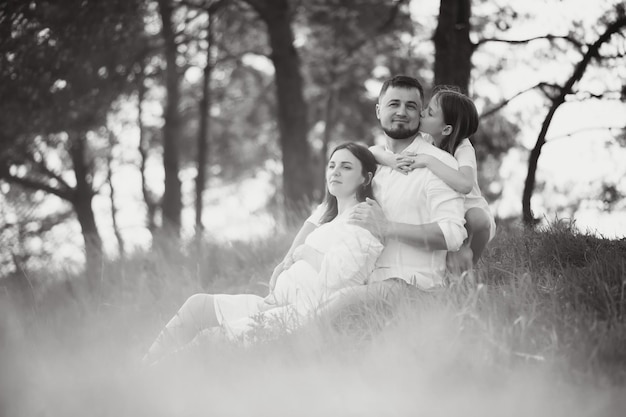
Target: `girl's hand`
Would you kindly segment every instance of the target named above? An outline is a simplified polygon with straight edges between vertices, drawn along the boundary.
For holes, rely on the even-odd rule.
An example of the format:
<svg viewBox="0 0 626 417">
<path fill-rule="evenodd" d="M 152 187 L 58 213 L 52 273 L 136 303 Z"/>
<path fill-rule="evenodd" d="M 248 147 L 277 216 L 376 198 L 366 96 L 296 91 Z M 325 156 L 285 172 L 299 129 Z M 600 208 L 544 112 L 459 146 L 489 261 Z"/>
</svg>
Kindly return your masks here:
<svg viewBox="0 0 626 417">
<path fill-rule="evenodd" d="M 414 169 L 410 166 L 414 162 L 414 158 L 417 154 L 410 152 L 404 152 L 400 154 L 392 154 L 394 158 L 394 164 L 390 166 L 395 170 L 401 173 L 406 175 Z"/>
<path fill-rule="evenodd" d="M 413 159 L 412 163 L 410 165 L 410 169 L 412 170 L 418 168 L 428 168 L 432 157 L 429 155 L 423 154 L 419 154 L 421 155 L 416 155 Z"/>
</svg>

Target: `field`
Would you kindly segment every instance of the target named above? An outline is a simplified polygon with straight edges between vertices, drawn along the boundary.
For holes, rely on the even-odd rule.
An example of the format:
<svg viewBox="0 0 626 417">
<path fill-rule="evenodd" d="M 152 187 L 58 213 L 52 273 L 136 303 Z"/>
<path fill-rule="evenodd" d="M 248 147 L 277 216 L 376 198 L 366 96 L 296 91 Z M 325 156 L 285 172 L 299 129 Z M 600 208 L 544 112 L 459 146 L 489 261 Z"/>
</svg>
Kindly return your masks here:
<svg viewBox="0 0 626 417">
<path fill-rule="evenodd" d="M 31 274 L 19 291 L 7 284 L 0 294 L 0 415 L 10 417 L 59 416 L 447 416 L 624 416 L 626 401 L 626 241 L 605 240 L 579 232 L 569 223 L 556 223 L 545 229 L 533 231 L 503 225 L 472 279 L 453 286 L 431 303 L 402 302 L 392 320 L 382 321 L 376 311 L 364 311 L 359 325 L 343 332 L 320 326 L 291 334 L 261 334 L 255 347 L 218 343 L 174 357 L 154 367 L 142 367 L 139 360 L 160 329 L 188 296 L 197 292 L 224 293 L 252 292 L 264 295 L 269 274 L 288 247 L 294 232 L 280 233 L 263 241 L 220 246 L 206 241 L 201 249 L 160 246 L 159 250 L 106 264 L 96 290 L 82 278 L 56 272 Z"/>
</svg>

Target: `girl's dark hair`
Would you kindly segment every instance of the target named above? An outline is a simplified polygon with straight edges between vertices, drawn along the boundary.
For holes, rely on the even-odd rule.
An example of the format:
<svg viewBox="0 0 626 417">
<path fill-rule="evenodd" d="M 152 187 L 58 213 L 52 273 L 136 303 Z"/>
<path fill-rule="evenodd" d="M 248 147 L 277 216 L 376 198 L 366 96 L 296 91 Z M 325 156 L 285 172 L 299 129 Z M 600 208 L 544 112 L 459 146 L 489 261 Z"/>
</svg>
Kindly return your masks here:
<svg viewBox="0 0 626 417">
<path fill-rule="evenodd" d="M 368 178 L 370 172 L 373 178 L 377 168 L 377 163 L 375 157 L 365 146 L 352 142 L 348 142 L 339 145 L 332 150 L 329 160 L 334 153 L 341 149 L 345 149 L 352 153 L 361 163 L 362 167 L 361 173 L 363 177 Z M 326 223 L 334 219 L 338 213 L 338 206 L 336 197 L 331 194 L 326 186 L 326 194 L 324 202 L 326 209 L 320 220 L 320 224 Z M 373 199 L 372 181 L 370 180 L 360 186 L 356 193 L 356 197 L 359 202 L 363 202 L 368 197 Z"/>
<path fill-rule="evenodd" d="M 435 93 L 432 99 L 436 99 L 442 111 L 444 124 L 452 126 L 452 133 L 444 138 L 439 146 L 443 150 L 448 152 L 453 155 L 462 139 L 468 138 L 476 132 L 479 123 L 477 110 L 472 100 L 464 94 L 449 88 L 436 88 Z"/>
</svg>

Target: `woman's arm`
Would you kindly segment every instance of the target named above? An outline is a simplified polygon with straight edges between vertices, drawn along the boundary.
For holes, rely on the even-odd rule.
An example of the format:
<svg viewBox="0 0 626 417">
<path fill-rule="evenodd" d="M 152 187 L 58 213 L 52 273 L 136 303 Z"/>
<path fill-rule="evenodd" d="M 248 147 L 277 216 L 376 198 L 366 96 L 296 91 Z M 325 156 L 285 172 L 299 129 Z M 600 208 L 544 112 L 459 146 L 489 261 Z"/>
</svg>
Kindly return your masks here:
<svg viewBox="0 0 626 417">
<path fill-rule="evenodd" d="M 468 194 L 473 188 L 474 181 L 472 168 L 468 166 L 462 166 L 457 170 L 447 165 L 438 159 L 430 155 L 421 154 L 414 157 L 415 161 L 411 165 L 411 169 L 420 168 L 428 168 L 438 177 L 454 190 L 462 194 Z"/>
<path fill-rule="evenodd" d="M 317 228 L 317 226 L 309 221 L 305 221 L 303 225 L 298 232 L 291 245 L 287 253 L 283 259 L 274 269 L 271 277 L 269 282 L 269 286 L 270 292 L 274 289 L 278 275 L 283 271 L 291 266 L 292 262 L 292 256 L 296 248 L 304 244 L 305 241 L 309 234 Z"/>
</svg>

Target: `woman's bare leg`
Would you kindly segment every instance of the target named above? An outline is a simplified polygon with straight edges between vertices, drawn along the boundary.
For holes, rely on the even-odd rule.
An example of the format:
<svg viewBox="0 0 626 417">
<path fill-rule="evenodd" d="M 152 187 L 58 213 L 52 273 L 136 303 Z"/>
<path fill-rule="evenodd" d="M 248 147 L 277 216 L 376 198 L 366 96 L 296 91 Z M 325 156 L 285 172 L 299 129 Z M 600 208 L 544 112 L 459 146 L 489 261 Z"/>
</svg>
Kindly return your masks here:
<svg viewBox="0 0 626 417">
<path fill-rule="evenodd" d="M 201 331 L 208 328 L 219 326 L 219 322 L 215 312 L 214 296 L 209 294 L 194 294 L 186 300 L 186 301 L 170 321 L 166 325 L 154 342 L 143 359 L 144 363 L 153 363 L 159 360 L 165 356 L 175 351 L 189 342 Z"/>
</svg>

